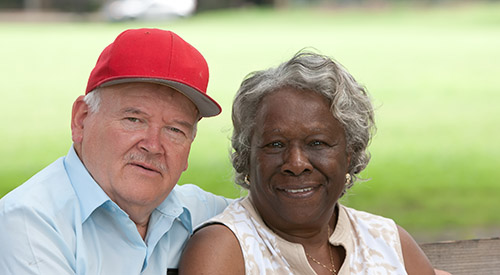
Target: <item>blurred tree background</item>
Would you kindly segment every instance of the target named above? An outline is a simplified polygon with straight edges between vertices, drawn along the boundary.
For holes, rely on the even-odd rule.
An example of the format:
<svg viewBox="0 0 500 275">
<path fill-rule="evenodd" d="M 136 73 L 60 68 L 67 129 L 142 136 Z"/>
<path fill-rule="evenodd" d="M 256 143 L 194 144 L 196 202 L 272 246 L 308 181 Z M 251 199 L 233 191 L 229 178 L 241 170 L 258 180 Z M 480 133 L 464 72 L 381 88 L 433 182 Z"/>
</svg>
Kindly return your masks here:
<svg viewBox="0 0 500 275">
<path fill-rule="evenodd" d="M 420 5 L 426 5 L 441 4 L 459 2 L 465 2 L 462 0 L 199 0 L 197 6 L 197 11 L 200 12 L 210 10 L 232 8 L 251 5 L 266 6 L 277 8 L 282 8 L 298 6 L 316 5 L 331 6 L 351 6 L 355 5 L 372 6 L 376 6 L 388 4 L 397 4 L 408 3 Z M 2 0 L 0 3 L 0 9 L 22 10 L 33 11 L 57 11 L 83 13 L 94 12 L 98 10 L 110 0 Z M 497 2 L 500 0 L 488 0 L 491 2 Z"/>
</svg>

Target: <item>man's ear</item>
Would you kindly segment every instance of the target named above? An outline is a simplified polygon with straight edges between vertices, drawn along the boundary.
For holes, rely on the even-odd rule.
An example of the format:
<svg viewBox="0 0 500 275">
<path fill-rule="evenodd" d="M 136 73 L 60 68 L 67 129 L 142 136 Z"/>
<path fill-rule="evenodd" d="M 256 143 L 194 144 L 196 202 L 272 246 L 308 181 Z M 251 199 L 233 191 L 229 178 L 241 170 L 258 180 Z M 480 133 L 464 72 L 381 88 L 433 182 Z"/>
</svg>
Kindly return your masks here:
<svg viewBox="0 0 500 275">
<path fill-rule="evenodd" d="M 74 143 L 81 143 L 83 138 L 84 122 L 85 118 L 89 115 L 89 109 L 87 104 L 83 101 L 84 96 L 82 95 L 77 98 L 74 103 L 72 109 L 71 129 L 72 133 L 72 139 Z"/>
</svg>

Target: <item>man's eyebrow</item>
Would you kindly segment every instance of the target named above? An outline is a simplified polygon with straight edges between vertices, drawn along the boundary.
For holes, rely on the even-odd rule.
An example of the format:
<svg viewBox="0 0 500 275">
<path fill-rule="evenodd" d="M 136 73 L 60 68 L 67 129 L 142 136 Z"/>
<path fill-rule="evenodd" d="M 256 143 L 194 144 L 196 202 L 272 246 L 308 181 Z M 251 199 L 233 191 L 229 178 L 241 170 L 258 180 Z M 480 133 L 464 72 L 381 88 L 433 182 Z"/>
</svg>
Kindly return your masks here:
<svg viewBox="0 0 500 275">
<path fill-rule="evenodd" d="M 149 114 L 137 108 L 133 107 L 125 107 L 121 112 L 125 114 L 143 115 L 148 116 L 149 116 Z M 194 124 L 191 123 L 187 121 L 176 119 L 175 118 L 174 122 L 180 125 L 182 125 L 188 128 L 194 128 Z"/>
<path fill-rule="evenodd" d="M 182 125 L 186 127 L 191 129 L 194 128 L 194 125 L 186 121 L 182 120 L 176 120 L 178 119 L 174 120 L 174 122 L 180 125 Z"/>
<path fill-rule="evenodd" d="M 136 115 L 139 114 L 146 115 L 148 114 L 143 111 L 137 108 L 133 107 L 127 107 L 121 110 L 123 111 L 120 112 L 127 114 L 127 113 L 136 114 Z"/>
</svg>

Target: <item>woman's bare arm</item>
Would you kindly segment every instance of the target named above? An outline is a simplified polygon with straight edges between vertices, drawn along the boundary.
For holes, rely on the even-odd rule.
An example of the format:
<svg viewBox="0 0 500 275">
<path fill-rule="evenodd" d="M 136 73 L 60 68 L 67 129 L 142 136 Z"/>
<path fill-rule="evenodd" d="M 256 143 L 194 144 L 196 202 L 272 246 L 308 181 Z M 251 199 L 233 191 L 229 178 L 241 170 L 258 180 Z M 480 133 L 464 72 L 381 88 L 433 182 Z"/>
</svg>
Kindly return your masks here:
<svg viewBox="0 0 500 275">
<path fill-rule="evenodd" d="M 409 275 L 416 274 L 442 274 L 444 275 L 449 273 L 438 270 L 434 270 L 430 262 L 425 254 L 420 247 L 406 230 L 399 226 L 398 225 L 398 230 L 402 247 L 404 262 L 406 270 Z"/>
<path fill-rule="evenodd" d="M 181 258 L 179 265 L 179 274 L 228 274 L 232 275 L 245 274 L 245 268 L 243 256 L 239 243 L 232 231 L 225 226 L 220 224 L 214 224 L 205 227 L 199 230 L 190 238 Z"/>
</svg>

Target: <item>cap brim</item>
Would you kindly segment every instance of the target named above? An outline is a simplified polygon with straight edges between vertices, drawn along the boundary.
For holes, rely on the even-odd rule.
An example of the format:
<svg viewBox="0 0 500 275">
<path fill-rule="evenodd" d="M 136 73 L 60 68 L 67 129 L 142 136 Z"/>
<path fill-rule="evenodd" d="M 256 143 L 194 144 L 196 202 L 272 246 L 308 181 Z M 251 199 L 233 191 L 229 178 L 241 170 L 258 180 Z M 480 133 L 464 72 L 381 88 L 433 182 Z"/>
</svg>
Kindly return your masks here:
<svg viewBox="0 0 500 275">
<path fill-rule="evenodd" d="M 139 82 L 143 82 L 154 83 L 167 86 L 173 88 L 187 97 L 195 104 L 199 111 L 202 117 L 208 117 L 215 116 L 221 113 L 221 107 L 217 102 L 207 95 L 187 85 L 180 82 L 169 80 L 154 78 L 145 78 L 138 77 L 134 78 L 121 78 L 108 81 L 99 85 L 98 87 L 105 87 L 118 84 L 126 83 Z"/>
</svg>

